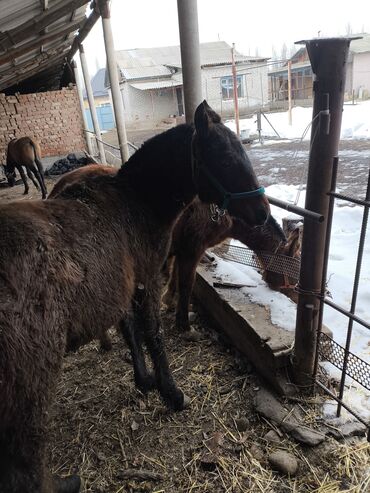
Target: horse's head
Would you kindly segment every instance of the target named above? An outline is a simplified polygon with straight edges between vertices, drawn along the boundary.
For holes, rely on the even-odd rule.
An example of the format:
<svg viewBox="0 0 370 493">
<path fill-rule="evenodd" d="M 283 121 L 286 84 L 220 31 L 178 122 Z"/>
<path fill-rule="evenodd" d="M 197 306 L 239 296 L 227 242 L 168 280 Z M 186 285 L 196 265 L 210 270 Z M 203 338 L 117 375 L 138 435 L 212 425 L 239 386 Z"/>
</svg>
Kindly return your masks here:
<svg viewBox="0 0 370 493">
<path fill-rule="evenodd" d="M 238 137 L 221 122 L 220 116 L 211 109 L 207 102 L 203 101 L 195 111 L 195 130 L 192 145 L 193 169 L 193 176 L 199 197 L 203 202 L 214 203 L 221 209 L 227 209 L 232 216 L 242 219 L 251 226 L 264 224 L 269 216 L 270 212 L 269 204 L 263 189 L 259 184 L 249 159 Z"/>
<path fill-rule="evenodd" d="M 15 185 L 16 180 L 16 176 L 15 167 L 11 165 L 7 164 L 8 165 L 3 165 L 5 175 L 7 179 L 8 183 L 9 186 L 12 187 Z"/>
</svg>

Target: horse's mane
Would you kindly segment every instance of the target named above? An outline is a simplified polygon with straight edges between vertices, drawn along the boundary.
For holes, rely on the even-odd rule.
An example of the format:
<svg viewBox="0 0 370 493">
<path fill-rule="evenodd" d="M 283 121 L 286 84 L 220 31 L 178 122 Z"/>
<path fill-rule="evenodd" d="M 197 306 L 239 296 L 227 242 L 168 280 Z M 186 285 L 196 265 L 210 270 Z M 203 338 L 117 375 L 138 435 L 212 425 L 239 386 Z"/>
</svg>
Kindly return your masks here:
<svg viewBox="0 0 370 493">
<path fill-rule="evenodd" d="M 176 152 L 181 153 L 187 141 L 187 137 L 191 136 L 194 130 L 193 126 L 186 124 L 182 124 L 156 135 L 145 141 L 142 145 L 129 159 L 120 169 L 117 176 L 119 177 L 122 173 L 141 170 L 143 167 L 148 166 L 155 167 L 156 163 L 160 162 L 162 166 L 167 161 L 173 161 L 174 157 L 173 153 Z"/>
</svg>

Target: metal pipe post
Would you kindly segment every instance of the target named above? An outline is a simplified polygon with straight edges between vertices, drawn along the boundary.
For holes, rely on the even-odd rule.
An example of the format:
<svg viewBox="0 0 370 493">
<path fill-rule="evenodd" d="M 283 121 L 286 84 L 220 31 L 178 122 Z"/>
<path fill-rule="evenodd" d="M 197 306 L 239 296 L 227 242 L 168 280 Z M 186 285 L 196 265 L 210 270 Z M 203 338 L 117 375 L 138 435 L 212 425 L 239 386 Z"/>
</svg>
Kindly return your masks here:
<svg viewBox="0 0 370 493">
<path fill-rule="evenodd" d="M 90 137 L 87 131 L 88 131 L 88 127 L 87 120 L 85 112 L 81 82 L 80 80 L 76 62 L 73 59 L 72 63 L 72 67 L 73 67 L 76 84 L 78 95 L 81 111 L 83 122 L 84 135 L 89 153 L 92 157 L 93 153 Z"/>
<path fill-rule="evenodd" d="M 109 2 L 106 0 L 99 0 L 99 6 L 102 22 L 108 71 L 109 75 L 115 119 L 122 163 L 123 165 L 129 158 L 129 152 L 127 142 L 127 137 L 124 116 L 124 110 L 121 92 L 119 87 L 118 68 L 115 54 L 113 37 L 110 19 L 110 11 Z"/>
<path fill-rule="evenodd" d="M 240 136 L 239 112 L 238 101 L 238 91 L 237 78 L 235 60 L 235 44 L 233 43 L 231 51 L 232 62 L 232 66 L 233 88 L 234 110 L 236 129 L 236 133 L 239 138 Z"/>
<path fill-rule="evenodd" d="M 200 59 L 199 34 L 198 25 L 197 0 L 177 0 L 180 41 L 181 59 L 183 78 L 184 104 L 185 106 L 185 118 L 187 123 L 193 123 L 195 110 L 202 100 L 201 66 Z"/>
<path fill-rule="evenodd" d="M 292 124 L 292 85 L 291 66 L 291 60 L 289 60 L 288 63 L 288 122 L 291 127 Z"/>
<path fill-rule="evenodd" d="M 319 315 L 319 301 L 324 263 L 325 239 L 329 206 L 329 194 L 331 183 L 333 159 L 338 153 L 346 74 L 346 64 L 351 38 L 319 38 L 313 40 L 303 41 L 306 45 L 315 77 L 313 89 L 314 94 L 313 117 L 305 209 L 324 215 L 324 222 L 304 221 L 299 289 L 299 297 L 297 309 L 295 344 L 293 358 L 294 379 L 299 385 L 311 387 L 313 383 L 313 377 L 317 338 L 317 331 Z"/>
<path fill-rule="evenodd" d="M 84 78 L 85 86 L 89 104 L 92 119 L 95 133 L 96 137 L 101 140 L 102 138 L 95 106 L 92 88 L 91 85 L 86 58 L 84 50 L 83 45 L 79 45 L 79 50 L 82 69 Z M 106 164 L 106 160 L 104 148 L 103 144 L 98 140 L 97 143 L 100 155 L 100 159 L 103 164 Z"/>
</svg>

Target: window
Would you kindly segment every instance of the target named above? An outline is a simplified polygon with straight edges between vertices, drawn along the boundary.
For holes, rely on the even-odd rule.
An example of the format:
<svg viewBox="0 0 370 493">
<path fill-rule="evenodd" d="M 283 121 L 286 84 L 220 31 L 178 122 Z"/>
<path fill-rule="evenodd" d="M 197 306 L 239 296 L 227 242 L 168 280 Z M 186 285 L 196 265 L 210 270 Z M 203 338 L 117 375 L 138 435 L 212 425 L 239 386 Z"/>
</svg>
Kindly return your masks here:
<svg viewBox="0 0 370 493">
<path fill-rule="evenodd" d="M 232 76 L 228 76 L 226 77 L 222 77 L 220 80 L 221 87 L 222 93 L 222 99 L 224 100 L 231 99 L 234 97 L 233 82 L 233 78 Z M 237 83 L 237 88 L 238 98 L 244 97 L 244 95 L 243 76 L 240 75 L 236 77 Z"/>
</svg>

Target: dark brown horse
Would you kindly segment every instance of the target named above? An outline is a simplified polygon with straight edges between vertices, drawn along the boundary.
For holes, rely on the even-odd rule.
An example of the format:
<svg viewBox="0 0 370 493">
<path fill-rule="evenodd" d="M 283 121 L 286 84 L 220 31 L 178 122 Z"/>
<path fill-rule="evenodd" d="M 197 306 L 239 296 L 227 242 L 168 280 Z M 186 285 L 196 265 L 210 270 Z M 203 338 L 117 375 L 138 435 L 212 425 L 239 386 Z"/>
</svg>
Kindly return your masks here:
<svg viewBox="0 0 370 493">
<path fill-rule="evenodd" d="M 39 183 L 42 193 L 42 198 L 45 199 L 47 194 L 46 187 L 44 181 L 44 173 L 41 158 L 41 152 L 40 147 L 37 141 L 29 137 L 23 137 L 14 139 L 9 142 L 7 150 L 6 164 L 4 167 L 5 174 L 8 180 L 9 186 L 15 186 L 16 176 L 15 170 L 17 169 L 23 181 L 25 189 L 24 194 L 28 194 L 29 188 L 26 175 L 23 169 L 23 166 L 26 170 L 27 174 L 37 189 Z"/>
<path fill-rule="evenodd" d="M 197 194 L 203 201 L 223 207 L 252 226 L 264 224 L 269 215 L 269 204 L 258 183 L 248 158 L 235 134 L 222 124 L 218 116 L 204 101 L 195 112 L 195 128 L 189 125 L 180 125 L 147 141 L 129 160 L 114 177 L 106 176 L 91 177 L 85 184 L 69 186 L 62 194 L 64 198 L 45 201 L 11 202 L 0 207 L 0 493 L 50 493 L 61 492 L 76 493 L 79 489 L 79 478 L 53 481 L 47 467 L 46 440 L 47 421 L 64 353 L 69 344 L 76 347 L 95 338 L 102 326 L 119 325 L 130 346 L 136 364 L 134 371 L 136 384 L 144 391 L 157 387 L 166 405 L 175 410 L 183 409 L 186 402 L 183 392 L 176 386 L 169 368 L 160 327 L 160 273 L 167 256 L 172 230 L 178 217 Z M 144 338 L 154 367 L 154 377 L 147 371 L 140 338 Z"/>
</svg>

